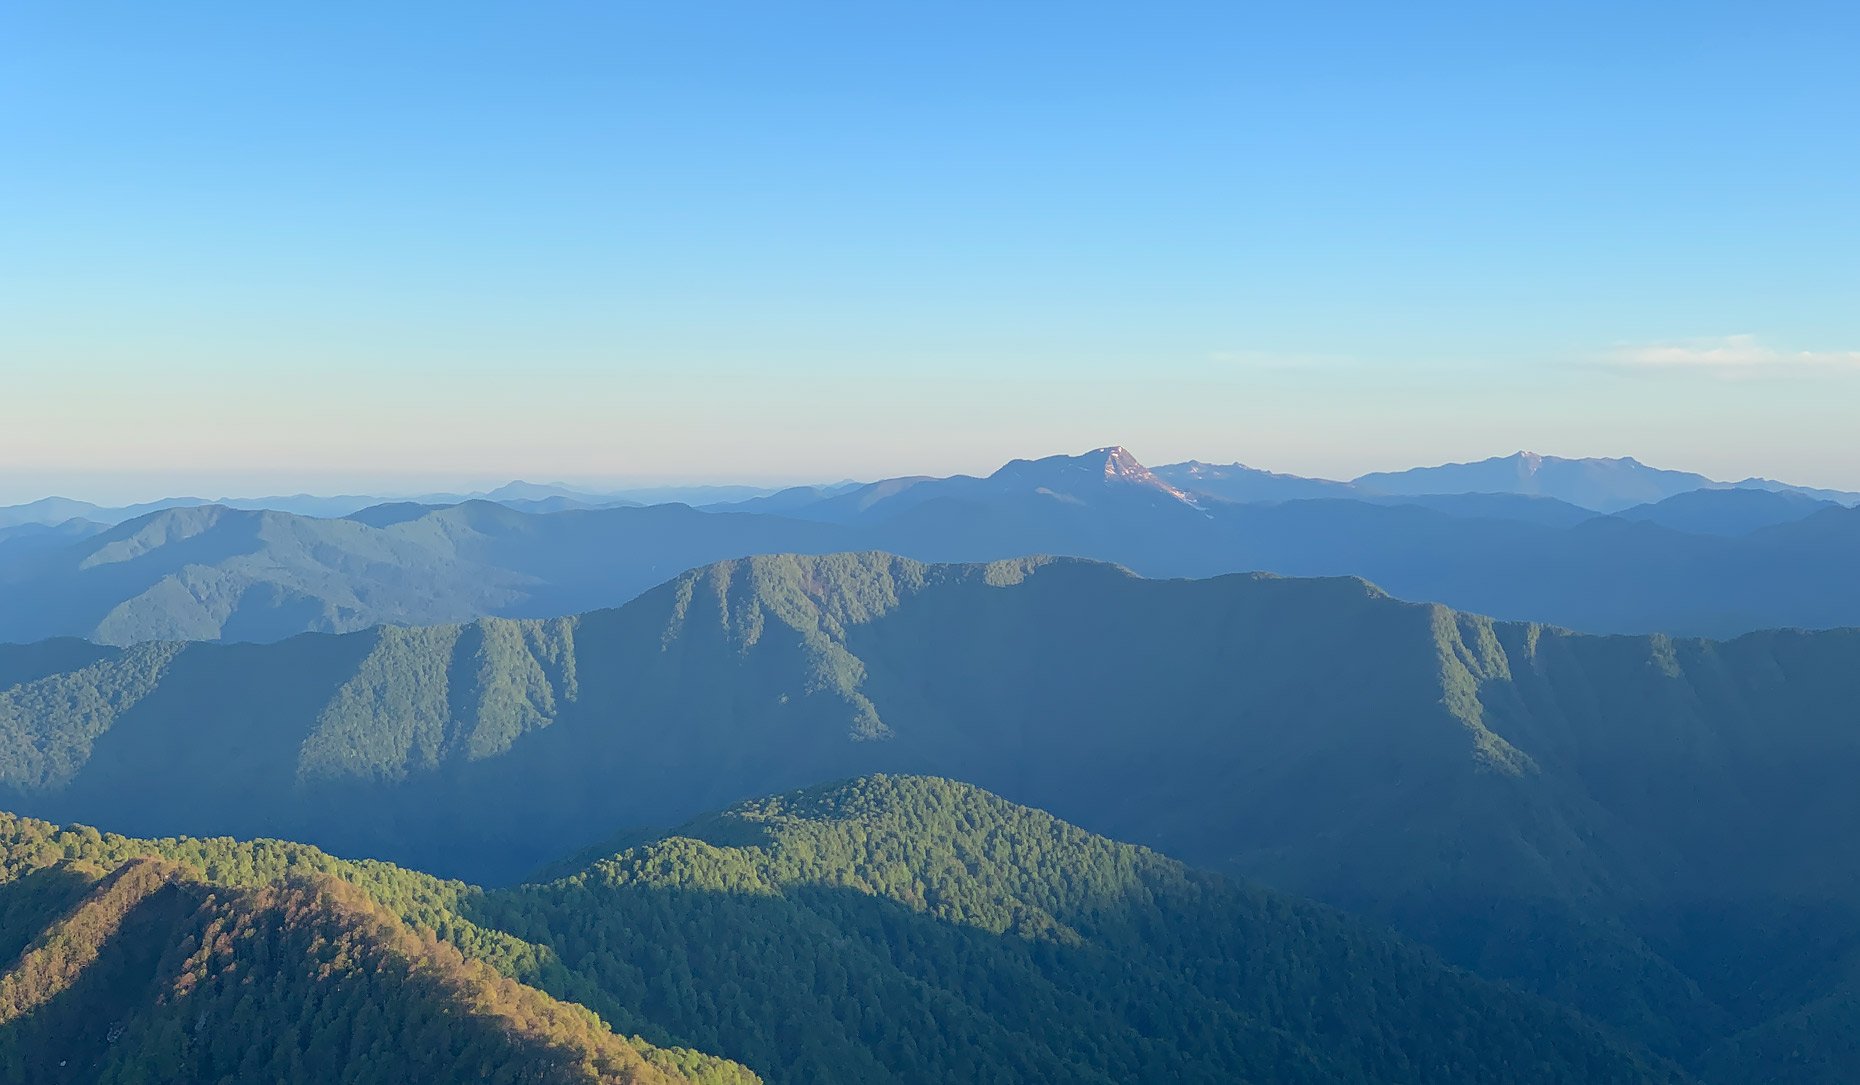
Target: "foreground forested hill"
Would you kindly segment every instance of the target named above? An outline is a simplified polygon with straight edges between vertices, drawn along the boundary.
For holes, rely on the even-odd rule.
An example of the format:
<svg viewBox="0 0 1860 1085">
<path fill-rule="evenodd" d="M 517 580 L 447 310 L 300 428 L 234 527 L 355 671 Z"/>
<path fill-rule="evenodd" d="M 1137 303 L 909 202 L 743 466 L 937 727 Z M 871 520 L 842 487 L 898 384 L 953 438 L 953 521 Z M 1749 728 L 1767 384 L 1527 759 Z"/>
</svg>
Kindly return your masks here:
<svg viewBox="0 0 1860 1085">
<path fill-rule="evenodd" d="M 680 577 L 623 608 L 577 617 L 303 637 L 273 645 L 146 644 L 123 650 L 63 641 L 0 651 L 0 784 L 14 809 L 133 832 L 274 834 L 498 883 L 620 827 L 674 824 L 746 797 L 875 771 L 936 773 L 972 782 L 1109 835 L 1374 916 L 1434 945 L 1453 961 L 1578 1007 L 1675 1058 L 1839 1043 L 1860 1033 L 1850 993 L 1860 972 L 1860 812 L 1848 786 L 1860 771 L 1860 633 L 1764 632 L 1729 641 L 1583 636 L 1396 601 L 1359 581 L 1232 577 L 1158 582 L 1077 560 L 942 567 L 868 554 L 728 562 Z"/>
<path fill-rule="evenodd" d="M 878 777 L 750 803 L 613 854 L 558 880 L 485 893 L 378 864 L 343 863 L 297 845 L 222 841 L 138 841 L 0 816 L 0 913 L 9 942 L 0 948 L 0 1065 L 42 1081 L 749 1081 L 741 1067 L 685 1050 L 617 1039 L 590 1015 L 493 973 L 489 965 L 582 1002 L 618 1027 L 737 1059 L 778 1083 L 1428 1082 L 1679 1083 L 1685 1075 L 1548 1003 L 1474 979 L 1383 933 L 1328 910 L 1233 884 L 947 780 Z"/>
<path fill-rule="evenodd" d="M 616 1036 L 592 1014 L 504 977 L 427 934 L 417 934 L 354 886 L 326 875 L 285 873 L 256 887 L 209 884 L 201 869 L 141 854 L 162 850 L 150 844 L 49 832 L 42 826 L 0 818 L 8 858 L 0 895 L 5 972 L 0 973 L 0 1078 L 21 1082 L 179 1083 L 256 1081 L 338 1083 L 465 1082 L 660 1085 L 682 1082 L 750 1083 L 755 1077 L 739 1067 L 690 1052 L 663 1050 Z M 107 871 L 94 860 L 135 854 Z M 36 865 L 59 851 L 77 856 Z"/>
</svg>

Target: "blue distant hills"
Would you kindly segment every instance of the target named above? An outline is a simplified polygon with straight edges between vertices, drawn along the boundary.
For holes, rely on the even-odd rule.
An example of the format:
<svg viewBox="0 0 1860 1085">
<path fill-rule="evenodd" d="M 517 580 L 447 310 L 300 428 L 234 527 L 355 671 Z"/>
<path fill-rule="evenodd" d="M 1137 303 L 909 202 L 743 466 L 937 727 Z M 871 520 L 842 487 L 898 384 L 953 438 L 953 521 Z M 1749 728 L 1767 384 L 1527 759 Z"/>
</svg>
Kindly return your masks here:
<svg viewBox="0 0 1860 1085">
<path fill-rule="evenodd" d="M 304 632 L 346 632 L 375 625 L 456 622 L 487 616 L 549 617 L 620 604 L 687 568 L 748 554 L 883 551 L 927 561 L 975 562 L 1045 554 L 1111 561 L 1148 577 L 1206 576 L 1232 572 L 1360 576 L 1401 597 L 1586 631 L 1730 635 L 1760 628 L 1860 625 L 1860 576 L 1849 558 L 1860 539 L 1860 513 L 1840 494 L 1752 481 L 1731 485 L 1620 460 L 1574 461 L 1524 455 L 1337 483 L 1194 462 L 1149 469 L 1122 447 L 1012 462 L 987 476 L 914 477 L 772 491 L 722 487 L 678 493 L 700 505 L 516 483 L 480 497 L 368 503 L 361 497 L 262 499 L 237 504 L 180 502 L 0 528 L 0 639 L 20 642 L 69 635 L 117 645 L 152 640 L 274 640 Z M 73 510 L 52 500 L 28 507 L 56 516 Z"/>
</svg>

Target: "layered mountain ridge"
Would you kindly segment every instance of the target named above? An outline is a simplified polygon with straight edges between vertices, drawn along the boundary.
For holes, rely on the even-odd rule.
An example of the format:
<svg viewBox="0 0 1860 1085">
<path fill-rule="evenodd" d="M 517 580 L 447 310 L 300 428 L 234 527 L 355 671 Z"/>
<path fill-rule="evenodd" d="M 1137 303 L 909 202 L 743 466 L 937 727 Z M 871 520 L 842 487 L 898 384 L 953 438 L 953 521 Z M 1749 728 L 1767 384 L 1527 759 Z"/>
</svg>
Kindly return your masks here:
<svg viewBox="0 0 1860 1085">
<path fill-rule="evenodd" d="M 1112 566 L 1066 559 L 941 566 L 870 554 L 748 558 L 689 572 L 619 609 L 568 618 L 295 638 L 275 645 L 165 644 L 113 650 L 71 641 L 0 651 L 1 802 L 26 812 L 136 832 L 276 835 L 504 882 L 587 839 L 591 826 L 666 825 L 749 796 L 873 772 L 929 773 L 967 781 L 1109 835 L 1381 918 L 1438 947 L 1450 960 L 1570 1004 L 1683 1059 L 1849 992 L 1860 969 L 1860 895 L 1838 857 L 1859 828 L 1844 784 L 1860 767 L 1850 708 L 1860 697 L 1860 634 L 1767 632 L 1727 641 L 1585 636 L 1398 601 L 1359 580 L 1144 580 Z M 1813 915 L 1814 941 L 1795 940 L 1777 917 Z M 1844 1016 L 1811 1018 L 1841 1036 Z"/>
<path fill-rule="evenodd" d="M 1520 451 L 1509 456 L 1398 471 L 1373 472 L 1344 482 L 1268 471 L 1237 463 L 1220 464 L 1191 460 L 1154 468 L 1155 477 L 1190 494 L 1240 501 L 1270 501 L 1324 497 L 1423 496 L 1476 493 L 1552 496 L 1604 514 L 1699 489 L 1749 489 L 1797 494 L 1850 506 L 1860 502 L 1860 493 L 1802 486 L 1756 477 L 1726 483 L 1695 473 L 1650 467 L 1631 457 L 1567 458 Z M 107 526 L 167 509 L 215 505 L 252 510 L 264 509 L 314 517 L 344 517 L 379 504 L 455 505 L 481 499 L 530 513 L 671 503 L 730 508 L 735 511 L 784 511 L 862 488 L 852 481 L 782 488 L 748 485 L 658 485 L 606 491 L 516 480 L 486 491 L 391 496 L 298 494 L 251 498 L 174 497 L 120 506 L 107 506 L 56 496 L 0 508 L 0 532 L 16 526 L 49 526 L 86 521 Z M 1107 446 L 1082 456 L 1013 461 L 1010 466 L 1067 459 L 1086 460 L 1119 451 L 1137 471 L 1149 471 L 1119 446 Z M 903 485 L 940 479 L 912 476 L 869 484 L 895 491 Z"/>
<path fill-rule="evenodd" d="M 1860 582 L 1847 552 L 1860 542 L 1860 511 L 1798 495 L 1739 490 L 1698 490 L 1603 517 L 1547 495 L 1493 494 L 1315 496 L 1248 502 L 1223 496 L 1255 491 L 1256 476 L 1146 468 L 1113 446 L 1083 456 L 1014 461 L 986 478 L 900 479 L 855 488 L 790 492 L 710 511 L 677 505 L 526 512 L 486 500 L 441 507 L 397 502 L 330 519 L 209 506 L 166 510 L 102 530 L 0 536 L 0 641 L 76 636 L 112 644 L 175 639 L 271 641 L 303 631 L 346 632 L 381 624 L 435 624 L 486 616 L 553 617 L 616 605 L 685 569 L 744 554 L 878 549 L 931 561 L 971 562 L 1053 554 L 1117 562 L 1148 576 L 1203 576 L 1251 570 L 1303 576 L 1359 575 L 1405 597 L 1598 632 L 1661 632 L 1722 636 L 1777 626 L 1828 627 L 1860 623 Z"/>
</svg>

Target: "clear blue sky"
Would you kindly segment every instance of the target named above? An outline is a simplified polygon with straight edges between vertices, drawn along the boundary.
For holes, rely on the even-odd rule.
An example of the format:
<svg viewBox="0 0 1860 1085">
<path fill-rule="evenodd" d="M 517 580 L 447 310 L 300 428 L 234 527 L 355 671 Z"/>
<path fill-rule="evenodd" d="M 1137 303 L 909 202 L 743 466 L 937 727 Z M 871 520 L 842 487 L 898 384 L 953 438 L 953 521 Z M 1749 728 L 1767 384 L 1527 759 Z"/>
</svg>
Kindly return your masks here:
<svg viewBox="0 0 1860 1085">
<path fill-rule="evenodd" d="M 19 4 L 0 9 L 0 498 L 417 486 L 503 479 L 798 479 L 986 469 L 1009 457 L 1124 443 L 1150 463 L 1196 456 L 1329 476 L 1532 449 L 1563 455 L 1631 454 L 1664 465 L 1860 488 L 1860 6 L 1850 4 L 1076 4 Z"/>
</svg>

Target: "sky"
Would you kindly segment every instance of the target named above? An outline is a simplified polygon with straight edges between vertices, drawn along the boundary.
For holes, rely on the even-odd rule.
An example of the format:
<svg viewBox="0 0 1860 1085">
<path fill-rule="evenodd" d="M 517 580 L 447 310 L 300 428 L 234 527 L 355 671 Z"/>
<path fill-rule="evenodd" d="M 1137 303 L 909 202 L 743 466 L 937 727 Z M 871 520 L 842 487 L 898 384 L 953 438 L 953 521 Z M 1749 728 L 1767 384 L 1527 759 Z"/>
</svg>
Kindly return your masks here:
<svg viewBox="0 0 1860 1085">
<path fill-rule="evenodd" d="M 0 500 L 436 489 L 521 478 L 577 482 L 804 481 L 988 470 L 1008 459 L 1121 443 L 1151 464 L 1195 458 L 1331 477 L 1500 454 L 1631 455 L 1662 466 L 1860 489 L 1860 6 L 1849 4 L 1170 4 L 1017 3 L 69 4 L 17 0 L 0 6 Z"/>
</svg>

